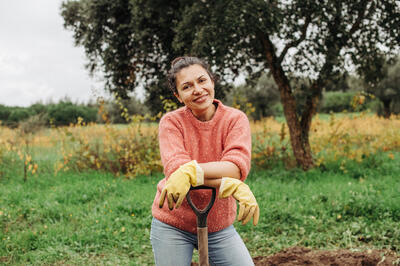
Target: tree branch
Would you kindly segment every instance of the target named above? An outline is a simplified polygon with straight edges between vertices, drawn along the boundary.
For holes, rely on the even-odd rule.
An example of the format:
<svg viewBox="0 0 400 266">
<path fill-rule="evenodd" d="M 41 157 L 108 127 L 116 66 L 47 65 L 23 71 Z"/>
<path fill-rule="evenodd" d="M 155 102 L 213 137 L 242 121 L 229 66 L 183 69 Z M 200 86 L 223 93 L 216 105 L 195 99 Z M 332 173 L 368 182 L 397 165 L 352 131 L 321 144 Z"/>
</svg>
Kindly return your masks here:
<svg viewBox="0 0 400 266">
<path fill-rule="evenodd" d="M 360 27 L 362 21 L 365 17 L 366 12 L 368 3 L 370 1 L 365 1 L 363 6 L 362 7 L 362 8 L 358 14 L 358 16 L 355 22 L 352 26 L 348 34 L 349 37 L 353 35 L 355 31 L 357 31 Z M 374 6 L 372 2 L 369 8 L 368 12 L 369 14 L 372 10 Z"/>
<path fill-rule="evenodd" d="M 285 46 L 278 59 L 278 60 L 279 65 L 283 60 L 287 52 L 290 48 L 295 47 L 303 41 L 306 37 L 307 30 L 309 25 L 311 21 L 311 15 L 310 15 L 308 16 L 307 16 L 304 24 L 301 30 L 301 34 L 300 38 L 289 43 Z"/>
</svg>

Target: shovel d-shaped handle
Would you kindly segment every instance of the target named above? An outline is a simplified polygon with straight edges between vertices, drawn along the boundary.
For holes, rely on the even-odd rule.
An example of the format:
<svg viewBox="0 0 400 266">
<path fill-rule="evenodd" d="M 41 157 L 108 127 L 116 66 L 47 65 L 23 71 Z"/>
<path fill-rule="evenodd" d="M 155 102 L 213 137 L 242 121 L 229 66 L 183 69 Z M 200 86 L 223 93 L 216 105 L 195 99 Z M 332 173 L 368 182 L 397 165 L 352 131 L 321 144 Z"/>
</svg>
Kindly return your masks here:
<svg viewBox="0 0 400 266">
<path fill-rule="evenodd" d="M 190 206 L 195 213 L 197 217 L 197 226 L 201 228 L 206 227 L 207 227 L 207 217 L 209 212 L 215 201 L 216 195 L 216 189 L 211 187 L 203 186 L 198 186 L 196 187 L 191 187 L 189 191 L 186 196 L 186 198 Z M 199 190 L 201 189 L 207 189 L 212 190 L 212 194 L 211 199 L 207 206 L 204 209 L 200 210 L 194 205 L 191 199 L 190 195 L 190 191 L 195 190 Z"/>
<path fill-rule="evenodd" d="M 216 189 L 211 187 L 203 186 L 199 186 L 197 187 L 192 187 L 188 193 L 187 192 L 186 198 L 190 206 L 195 213 L 197 217 L 197 236 L 198 240 L 199 262 L 200 266 L 209 266 L 208 253 L 208 238 L 207 217 L 209 212 L 213 205 L 215 201 L 216 193 Z M 200 189 L 212 189 L 212 194 L 211 199 L 207 206 L 204 209 L 200 210 L 194 205 L 190 197 L 190 191 L 193 190 L 198 190 Z"/>
</svg>

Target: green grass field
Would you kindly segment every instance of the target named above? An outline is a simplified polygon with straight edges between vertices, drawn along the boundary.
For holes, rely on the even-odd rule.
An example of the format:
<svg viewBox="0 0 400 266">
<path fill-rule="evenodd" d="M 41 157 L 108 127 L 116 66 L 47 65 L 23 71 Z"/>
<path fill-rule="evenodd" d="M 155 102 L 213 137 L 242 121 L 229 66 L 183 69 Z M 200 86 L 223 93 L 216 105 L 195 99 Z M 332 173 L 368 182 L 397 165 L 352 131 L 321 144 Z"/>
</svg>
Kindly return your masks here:
<svg viewBox="0 0 400 266">
<path fill-rule="evenodd" d="M 1 174 L 0 185 L 0 264 L 23 265 L 154 265 L 149 237 L 151 218 L 151 207 L 157 183 L 162 176 L 141 177 L 131 180 L 116 178 L 109 174 L 94 172 L 77 173 L 73 172 L 60 173 L 56 176 L 49 173 L 41 173 L 23 182 L 20 170 L 5 170 L 5 163 L 0 169 Z M 253 170 L 246 181 L 254 192 L 261 208 L 261 215 L 259 225 L 254 227 L 250 224 L 243 226 L 237 223 L 236 227 L 253 256 L 272 254 L 284 248 L 297 245 L 323 249 L 390 249 L 400 252 L 400 153 L 396 153 L 393 161 L 385 155 L 377 156 L 361 165 L 347 165 L 346 174 L 337 166 L 331 165 L 306 172 L 298 170 L 287 170 L 276 168 L 266 171 Z"/>
</svg>

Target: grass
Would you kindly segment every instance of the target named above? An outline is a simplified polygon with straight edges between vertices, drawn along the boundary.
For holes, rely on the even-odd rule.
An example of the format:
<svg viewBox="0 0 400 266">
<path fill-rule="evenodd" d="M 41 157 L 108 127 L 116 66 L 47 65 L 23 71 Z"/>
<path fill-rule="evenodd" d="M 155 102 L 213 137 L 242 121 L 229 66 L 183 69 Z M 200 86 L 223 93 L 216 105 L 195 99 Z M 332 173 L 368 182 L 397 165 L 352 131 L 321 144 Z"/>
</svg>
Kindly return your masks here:
<svg viewBox="0 0 400 266">
<path fill-rule="evenodd" d="M 80 173 L 63 173 L 55 177 L 49 174 L 45 174 L 32 178 L 26 183 L 20 182 L 21 178 L 15 179 L 2 180 L 0 192 L 1 229 L 0 234 L 0 261 L 12 264 L 71 264 L 75 265 L 90 264 L 100 264 L 125 265 L 132 264 L 143 265 L 152 260 L 151 248 L 149 241 L 149 228 L 151 217 L 150 209 L 157 177 L 144 177 L 130 181 L 123 179 L 116 179 L 108 174 L 101 174 L 94 172 Z"/>
<path fill-rule="evenodd" d="M 7 170 L 0 180 L 0 264 L 25 265 L 101 265 L 105 264 L 120 265 L 153 265 L 153 257 L 149 237 L 151 218 L 151 206 L 160 174 L 148 177 L 144 176 L 131 180 L 116 178 L 107 173 L 91 172 L 78 173 L 72 172 L 59 173 L 57 177 L 50 173 L 43 172 L 24 183 L 19 171 Z M 396 153 L 394 161 L 385 156 L 377 157 L 374 164 L 366 162 L 365 165 L 349 164 L 346 169 L 339 170 L 339 165 L 331 165 L 306 172 L 276 168 L 266 171 L 253 170 L 247 181 L 256 196 L 261 209 L 261 218 L 258 226 L 236 224 L 237 229 L 253 256 L 266 255 L 276 252 L 284 248 L 296 245 L 326 249 L 346 248 L 351 249 L 391 249 L 399 252 L 400 238 L 400 153 Z"/>
<path fill-rule="evenodd" d="M 245 226 L 240 230 L 253 255 L 258 255 L 274 253 L 283 248 L 296 245 L 325 249 L 336 249 L 340 248 L 355 249 L 389 249 L 399 252 L 400 242 L 400 229 L 398 225 L 400 221 L 400 159 L 396 161 L 382 160 L 380 165 L 373 168 L 358 166 L 348 166 L 347 173 L 330 169 L 323 171 L 315 169 L 305 173 L 301 171 L 291 171 L 281 172 L 277 170 L 263 174 L 253 173 L 248 179 L 263 212 L 261 224 L 255 228 Z"/>
</svg>

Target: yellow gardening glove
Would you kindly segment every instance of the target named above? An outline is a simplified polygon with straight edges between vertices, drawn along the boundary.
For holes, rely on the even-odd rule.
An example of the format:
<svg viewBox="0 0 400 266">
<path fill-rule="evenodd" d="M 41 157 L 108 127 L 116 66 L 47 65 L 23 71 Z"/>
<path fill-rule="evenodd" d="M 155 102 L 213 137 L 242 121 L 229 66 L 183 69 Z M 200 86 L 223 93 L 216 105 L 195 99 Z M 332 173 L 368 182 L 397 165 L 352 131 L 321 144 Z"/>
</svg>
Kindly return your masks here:
<svg viewBox="0 0 400 266">
<path fill-rule="evenodd" d="M 243 226 L 253 217 L 253 221 L 254 227 L 258 223 L 260 212 L 259 207 L 253 194 L 248 186 L 248 185 L 237 179 L 227 177 L 223 177 L 221 181 L 219 192 L 219 198 L 226 198 L 232 195 L 239 203 L 239 210 L 238 221 L 242 221 Z"/>
<path fill-rule="evenodd" d="M 195 160 L 182 165 L 173 173 L 170 176 L 166 182 L 165 186 L 162 190 L 159 202 L 159 207 L 162 209 L 166 196 L 168 200 L 168 206 L 171 211 L 173 208 L 173 201 L 176 202 L 175 207 L 177 210 L 182 203 L 186 195 L 189 190 L 191 185 L 195 187 L 204 184 L 204 172 Z"/>
</svg>

